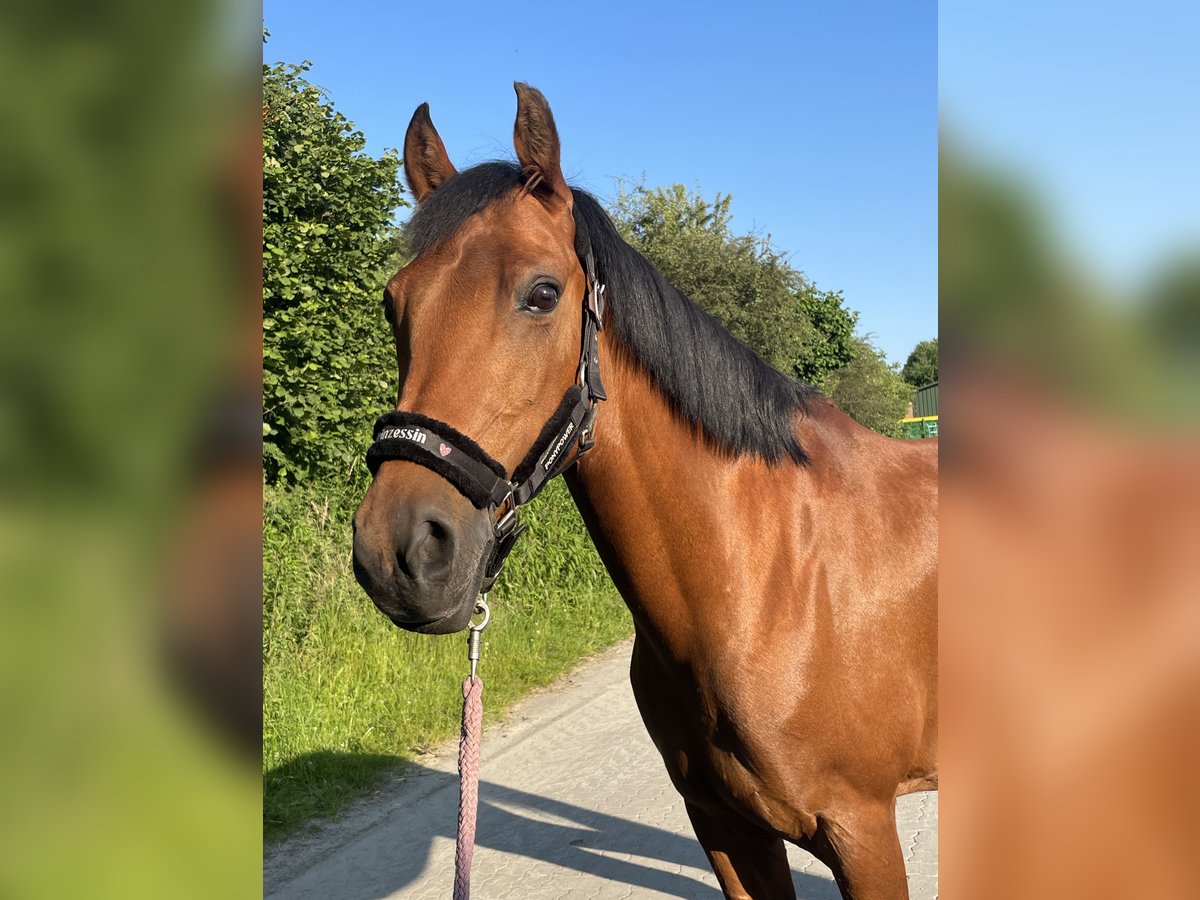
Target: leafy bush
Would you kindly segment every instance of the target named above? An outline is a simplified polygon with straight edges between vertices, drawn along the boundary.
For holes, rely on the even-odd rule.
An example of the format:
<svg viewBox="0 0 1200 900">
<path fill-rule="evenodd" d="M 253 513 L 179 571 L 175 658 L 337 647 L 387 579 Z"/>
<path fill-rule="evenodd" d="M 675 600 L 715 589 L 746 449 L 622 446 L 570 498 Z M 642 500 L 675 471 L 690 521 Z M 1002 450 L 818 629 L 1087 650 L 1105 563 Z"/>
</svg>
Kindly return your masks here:
<svg viewBox="0 0 1200 900">
<path fill-rule="evenodd" d="M 395 363 L 391 340 L 378 309 L 383 283 L 396 267 L 392 215 L 403 202 L 397 175 L 400 159 L 390 150 L 377 159 L 363 153 L 365 139 L 303 75 L 308 65 L 263 66 L 263 315 L 264 469 L 269 482 L 319 475 L 345 478 L 362 459 L 371 420 L 394 401 Z"/>
<path fill-rule="evenodd" d="M 841 293 L 819 291 L 774 248 L 769 237 L 731 233 L 731 196 L 718 193 L 712 203 L 681 185 L 652 189 L 639 184 L 621 189 L 612 211 L 623 237 L 646 257 L 676 286 L 776 369 L 812 384 L 819 384 L 828 373 L 850 362 L 854 353 L 853 333 L 858 314 L 845 308 Z"/>
<path fill-rule="evenodd" d="M 864 338 L 855 337 L 856 351 L 853 361 L 827 376 L 823 388 L 840 409 L 862 425 L 889 436 L 902 437 L 902 428 L 899 420 L 905 416 L 908 403 L 913 399 L 914 390 L 887 360 L 885 354 Z"/>
</svg>

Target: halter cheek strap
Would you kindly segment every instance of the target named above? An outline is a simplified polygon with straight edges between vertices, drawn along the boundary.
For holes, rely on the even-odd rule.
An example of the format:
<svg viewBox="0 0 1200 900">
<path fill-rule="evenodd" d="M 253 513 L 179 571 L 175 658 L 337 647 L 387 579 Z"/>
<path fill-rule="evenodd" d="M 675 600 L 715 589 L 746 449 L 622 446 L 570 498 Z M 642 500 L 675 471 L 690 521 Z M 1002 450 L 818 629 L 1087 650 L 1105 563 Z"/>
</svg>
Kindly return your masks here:
<svg viewBox="0 0 1200 900">
<path fill-rule="evenodd" d="M 503 466 L 474 441 L 447 424 L 415 412 L 397 411 L 383 415 L 375 422 L 372 445 L 367 452 L 367 465 L 373 477 L 385 460 L 405 460 L 424 466 L 447 480 L 478 509 L 488 509 L 494 517 L 492 553 L 485 568 L 483 589 L 486 593 L 498 576 L 509 553 L 526 526 L 518 520 L 517 510 L 535 497 L 549 481 L 569 467 L 593 446 L 597 403 L 607 398 L 599 375 L 598 336 L 601 327 L 604 286 L 598 283 L 593 255 L 589 247 L 583 259 L 588 281 L 582 312 L 582 343 L 576 382 L 567 391 L 510 480 Z M 573 459 L 570 453 L 572 446 L 579 448 Z"/>
</svg>

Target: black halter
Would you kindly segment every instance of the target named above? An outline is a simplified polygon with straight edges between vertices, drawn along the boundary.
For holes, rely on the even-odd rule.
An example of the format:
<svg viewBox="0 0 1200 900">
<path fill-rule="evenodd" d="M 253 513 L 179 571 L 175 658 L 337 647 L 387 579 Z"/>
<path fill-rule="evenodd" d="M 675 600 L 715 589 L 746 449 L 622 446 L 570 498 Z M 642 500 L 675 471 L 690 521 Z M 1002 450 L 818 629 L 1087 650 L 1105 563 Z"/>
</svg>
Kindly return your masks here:
<svg viewBox="0 0 1200 900">
<path fill-rule="evenodd" d="M 580 360 L 575 384 L 568 388 L 557 408 L 510 479 L 502 466 L 475 442 L 446 423 L 412 412 L 398 411 L 385 414 L 376 421 L 373 434 L 374 442 L 367 452 L 367 465 L 374 477 L 383 461 L 404 460 L 425 466 L 447 480 L 477 508 L 487 509 L 493 517 L 493 547 L 484 574 L 483 591 L 490 589 L 525 526 L 518 519 L 518 509 L 533 499 L 550 480 L 565 470 L 593 446 L 597 403 L 607 398 L 599 374 L 597 334 L 601 330 L 604 286 L 597 281 L 593 254 L 589 245 L 582 257 L 588 281 L 582 306 L 582 338 Z M 579 447 L 572 459 L 571 444 Z"/>
</svg>

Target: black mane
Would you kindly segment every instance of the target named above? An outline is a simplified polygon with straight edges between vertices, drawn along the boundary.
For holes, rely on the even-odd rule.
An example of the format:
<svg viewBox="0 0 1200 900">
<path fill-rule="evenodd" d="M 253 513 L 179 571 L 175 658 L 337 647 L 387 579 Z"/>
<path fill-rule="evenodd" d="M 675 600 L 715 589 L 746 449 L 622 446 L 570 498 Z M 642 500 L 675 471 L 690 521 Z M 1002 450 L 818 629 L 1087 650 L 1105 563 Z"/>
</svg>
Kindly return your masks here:
<svg viewBox="0 0 1200 900">
<path fill-rule="evenodd" d="M 599 280 L 606 286 L 605 334 L 613 333 L 616 343 L 641 365 L 658 389 L 668 398 L 675 413 L 698 430 L 718 449 L 734 455 L 753 454 L 773 463 L 785 458 L 804 465 L 810 459 L 792 431 L 794 414 L 807 411 L 807 399 L 818 395 L 816 389 L 782 375 L 730 334 L 713 318 L 668 282 L 655 267 L 622 239 L 604 208 L 588 193 L 572 188 L 578 249 L 584 250 L 589 240 L 595 256 Z M 487 162 L 457 174 L 432 193 L 418 208 L 403 230 L 408 251 L 417 256 L 453 234 L 469 216 L 512 194 L 523 183 L 519 168 L 509 162 Z"/>
</svg>

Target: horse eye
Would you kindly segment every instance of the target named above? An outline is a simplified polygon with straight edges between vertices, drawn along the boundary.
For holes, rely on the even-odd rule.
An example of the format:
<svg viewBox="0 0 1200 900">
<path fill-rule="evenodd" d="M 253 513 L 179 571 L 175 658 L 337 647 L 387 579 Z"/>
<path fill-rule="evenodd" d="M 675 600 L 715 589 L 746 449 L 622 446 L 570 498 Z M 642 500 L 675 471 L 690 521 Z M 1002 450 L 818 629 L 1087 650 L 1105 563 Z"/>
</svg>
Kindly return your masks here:
<svg viewBox="0 0 1200 900">
<path fill-rule="evenodd" d="M 533 310 L 544 312 L 552 310 L 557 304 L 559 297 L 557 288 L 553 284 L 542 283 L 535 286 L 532 290 L 526 303 L 527 307 Z"/>
</svg>

